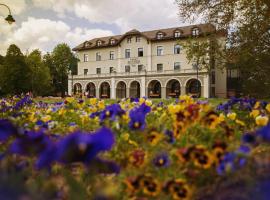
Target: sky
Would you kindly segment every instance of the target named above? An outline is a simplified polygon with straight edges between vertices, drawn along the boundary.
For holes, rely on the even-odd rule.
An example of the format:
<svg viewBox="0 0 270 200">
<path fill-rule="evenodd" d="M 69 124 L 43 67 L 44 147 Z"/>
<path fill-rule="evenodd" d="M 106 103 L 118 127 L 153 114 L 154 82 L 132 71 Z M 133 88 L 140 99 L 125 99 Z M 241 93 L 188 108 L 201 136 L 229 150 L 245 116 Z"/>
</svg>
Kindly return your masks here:
<svg viewBox="0 0 270 200">
<path fill-rule="evenodd" d="M 99 37 L 122 34 L 134 28 L 143 31 L 154 29 L 174 27 L 178 26 L 185 25 L 178 15 L 178 8 L 174 0 L 0 0 L 0 3 L 6 3 L 11 9 L 12 14 L 17 22 L 11 26 L 3 19 L 8 15 L 8 10 L 4 7 L 0 5 L 0 54 L 5 55 L 7 49 L 10 44 L 15 44 L 20 47 L 23 53 L 29 52 L 37 48 L 44 52 L 50 52 L 59 43 L 66 43 L 72 48 L 87 40 Z"/>
</svg>

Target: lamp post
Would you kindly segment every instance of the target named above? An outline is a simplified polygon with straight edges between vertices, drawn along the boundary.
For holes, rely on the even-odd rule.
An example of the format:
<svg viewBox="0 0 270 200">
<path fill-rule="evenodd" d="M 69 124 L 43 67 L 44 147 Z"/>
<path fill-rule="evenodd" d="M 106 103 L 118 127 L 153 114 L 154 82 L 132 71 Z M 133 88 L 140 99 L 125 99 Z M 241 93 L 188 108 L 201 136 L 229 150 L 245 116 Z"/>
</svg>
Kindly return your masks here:
<svg viewBox="0 0 270 200">
<path fill-rule="evenodd" d="M 9 15 L 4 19 L 10 24 L 11 24 L 15 22 L 15 20 L 11 14 L 11 11 L 9 7 L 5 4 L 0 3 L 0 6 L 3 6 L 7 8 L 9 12 Z"/>
</svg>

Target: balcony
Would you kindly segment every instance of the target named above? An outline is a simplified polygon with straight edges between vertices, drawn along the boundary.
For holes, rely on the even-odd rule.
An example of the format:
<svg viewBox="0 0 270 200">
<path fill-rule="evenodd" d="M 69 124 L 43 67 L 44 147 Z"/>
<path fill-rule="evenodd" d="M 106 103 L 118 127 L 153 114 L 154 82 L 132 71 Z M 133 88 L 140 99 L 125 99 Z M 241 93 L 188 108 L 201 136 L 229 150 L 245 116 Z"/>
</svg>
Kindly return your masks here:
<svg viewBox="0 0 270 200">
<path fill-rule="evenodd" d="M 83 75 L 85 74 L 79 75 L 75 75 L 74 74 L 73 79 L 83 79 L 100 78 L 109 78 L 116 77 L 114 78 L 123 77 L 129 77 L 140 76 L 163 75 L 173 75 L 173 76 L 177 75 L 192 74 L 196 74 L 197 72 L 196 70 L 192 69 L 183 69 L 179 70 L 172 70 L 154 71 L 146 71 L 128 72 L 119 72 L 107 73 L 95 74 L 91 74 Z M 203 73 L 207 73 L 207 70 L 201 70 L 200 69 L 199 74 Z M 69 76 L 70 79 L 73 77 Z"/>
</svg>

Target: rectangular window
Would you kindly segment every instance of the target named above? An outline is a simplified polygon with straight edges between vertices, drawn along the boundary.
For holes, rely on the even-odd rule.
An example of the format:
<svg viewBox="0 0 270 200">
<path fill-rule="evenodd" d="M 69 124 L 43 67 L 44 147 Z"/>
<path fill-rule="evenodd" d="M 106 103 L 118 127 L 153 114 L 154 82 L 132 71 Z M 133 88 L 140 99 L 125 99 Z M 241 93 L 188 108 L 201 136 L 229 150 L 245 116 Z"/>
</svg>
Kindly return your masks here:
<svg viewBox="0 0 270 200">
<path fill-rule="evenodd" d="M 143 65 L 138 65 L 138 72 L 141 72 L 143 69 Z"/>
<path fill-rule="evenodd" d="M 181 46 L 179 45 L 175 45 L 174 50 L 174 54 L 180 54 L 181 48 Z"/>
<path fill-rule="evenodd" d="M 143 48 L 138 48 L 138 57 L 143 57 Z"/>
<path fill-rule="evenodd" d="M 96 72 L 97 74 L 101 74 L 101 68 L 96 68 Z"/>
<path fill-rule="evenodd" d="M 84 75 L 87 75 L 88 71 L 88 69 L 84 69 Z"/>
<path fill-rule="evenodd" d="M 113 73 L 114 72 L 114 68 L 112 67 L 110 67 L 110 73 Z"/>
<path fill-rule="evenodd" d="M 89 61 L 89 57 L 88 54 L 84 54 L 84 62 L 88 62 Z"/>
<path fill-rule="evenodd" d="M 125 67 L 125 72 L 130 72 L 130 66 L 128 65 L 126 66 Z"/>
<path fill-rule="evenodd" d="M 110 51 L 110 60 L 114 60 L 114 51 Z"/>
<path fill-rule="evenodd" d="M 101 55 L 98 51 L 98 53 L 96 53 L 96 61 L 101 61 Z"/>
<path fill-rule="evenodd" d="M 157 71 L 160 71 L 158 72 L 163 71 L 163 64 L 157 64 Z"/>
<path fill-rule="evenodd" d="M 162 56 L 163 54 L 163 47 L 162 46 L 158 46 L 157 49 L 157 56 Z"/>
<path fill-rule="evenodd" d="M 131 54 L 130 49 L 126 49 L 125 52 L 125 58 L 130 58 Z"/>
<path fill-rule="evenodd" d="M 211 84 L 215 84 L 215 71 L 211 71 Z"/>
<path fill-rule="evenodd" d="M 174 65 L 174 70 L 180 70 L 180 62 L 175 62 Z"/>
<path fill-rule="evenodd" d="M 132 38 L 130 37 L 127 38 L 127 43 L 131 43 L 132 42 Z"/>
<path fill-rule="evenodd" d="M 136 42 L 140 42 L 141 38 L 142 37 L 138 36 L 136 38 Z"/>
</svg>

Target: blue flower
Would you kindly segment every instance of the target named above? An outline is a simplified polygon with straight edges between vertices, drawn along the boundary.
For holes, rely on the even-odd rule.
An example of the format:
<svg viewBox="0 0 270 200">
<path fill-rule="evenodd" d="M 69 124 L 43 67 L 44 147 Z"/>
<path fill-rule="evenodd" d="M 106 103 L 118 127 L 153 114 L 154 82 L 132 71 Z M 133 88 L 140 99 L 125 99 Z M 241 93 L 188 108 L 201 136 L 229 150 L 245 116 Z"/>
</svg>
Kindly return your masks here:
<svg viewBox="0 0 270 200">
<path fill-rule="evenodd" d="M 2 142 L 7 140 L 10 136 L 15 135 L 16 135 L 18 131 L 17 130 L 16 128 L 9 120 L 5 119 L 1 119 L 0 122 L 0 141 Z"/>
<path fill-rule="evenodd" d="M 168 155 L 165 153 L 164 153 L 157 155 L 153 160 L 153 164 L 157 167 L 165 167 L 169 166 L 170 163 Z"/>
<path fill-rule="evenodd" d="M 242 138 L 242 142 L 248 144 L 252 144 L 252 145 L 256 143 L 256 135 L 251 133 L 246 133 L 248 134 L 244 134 Z"/>
<path fill-rule="evenodd" d="M 260 129 L 256 131 L 256 135 L 261 138 L 264 142 L 270 142 L 270 124 L 266 125 L 268 126 L 263 127 Z"/>
<path fill-rule="evenodd" d="M 168 143 L 172 143 L 171 144 L 175 142 L 175 138 L 172 131 L 168 130 L 166 130 L 165 133 L 166 136 L 168 136 L 168 140 L 167 138 Z"/>
<path fill-rule="evenodd" d="M 144 113 L 140 112 L 132 111 L 131 110 L 129 114 L 130 120 L 128 125 L 130 129 L 135 130 L 144 130 L 146 125 L 145 118 L 146 117 Z"/>
<path fill-rule="evenodd" d="M 101 121 L 103 121 L 107 118 L 109 118 L 111 120 L 115 120 L 116 118 L 116 116 L 121 116 L 126 113 L 125 112 L 121 107 L 119 104 L 111 104 L 113 105 L 106 106 L 106 108 L 101 112 L 99 116 Z"/>
<path fill-rule="evenodd" d="M 76 132 L 67 136 L 58 142 L 57 146 L 56 159 L 61 163 L 67 164 L 69 163 L 78 162 L 82 162 L 86 164 L 89 164 L 97 155 L 99 153 L 103 151 L 107 151 L 111 149 L 114 143 L 114 135 L 112 131 L 110 129 L 106 128 L 102 128 L 95 133 L 93 134 L 87 134 L 79 132 Z"/>
</svg>

